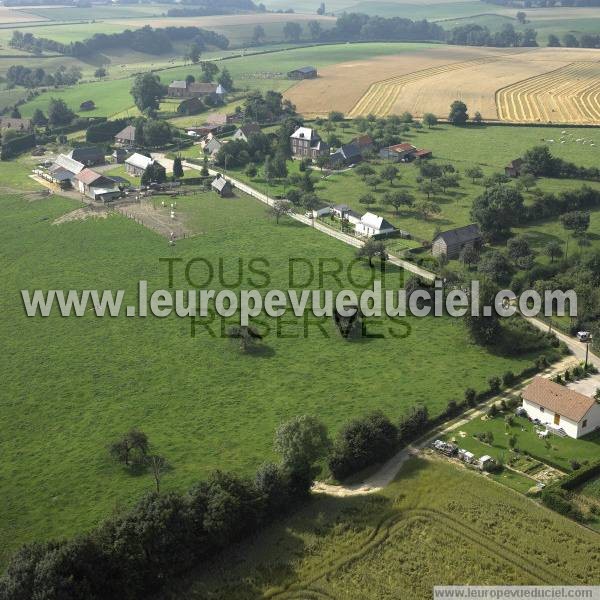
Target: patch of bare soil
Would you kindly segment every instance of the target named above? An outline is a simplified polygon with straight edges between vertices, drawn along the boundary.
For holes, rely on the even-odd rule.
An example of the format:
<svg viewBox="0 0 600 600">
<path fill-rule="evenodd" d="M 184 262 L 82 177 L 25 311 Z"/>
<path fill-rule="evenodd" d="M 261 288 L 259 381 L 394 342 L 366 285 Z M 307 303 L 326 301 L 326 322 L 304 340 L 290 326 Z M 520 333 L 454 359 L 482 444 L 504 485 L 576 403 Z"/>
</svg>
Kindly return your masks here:
<svg viewBox="0 0 600 600">
<path fill-rule="evenodd" d="M 93 208 L 89 206 L 85 206 L 74 210 L 59 217 L 53 221 L 53 226 L 75 221 L 82 221 L 91 218 L 106 218 L 109 214 L 108 210 L 104 209 Z"/>
</svg>

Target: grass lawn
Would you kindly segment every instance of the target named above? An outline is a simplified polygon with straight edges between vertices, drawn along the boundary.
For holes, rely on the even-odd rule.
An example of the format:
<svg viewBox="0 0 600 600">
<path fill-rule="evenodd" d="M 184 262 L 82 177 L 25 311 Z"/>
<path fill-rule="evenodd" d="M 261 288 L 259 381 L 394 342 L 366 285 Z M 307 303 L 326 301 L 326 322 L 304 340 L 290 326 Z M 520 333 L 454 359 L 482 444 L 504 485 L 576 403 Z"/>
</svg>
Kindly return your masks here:
<svg viewBox="0 0 600 600">
<path fill-rule="evenodd" d="M 581 560 L 581 556 L 598 557 L 598 535 L 490 481 L 484 476 L 443 462 L 412 459 L 405 466 L 397 479 L 380 494 L 347 498 L 317 497 L 306 508 L 267 529 L 264 533 L 226 553 L 160 595 L 163 600 L 212 598 L 219 600 L 234 598 L 243 600 L 276 596 L 302 598 L 322 597 L 375 599 L 392 598 L 430 599 L 434 585 L 580 584 L 595 583 L 600 576 L 598 560 Z"/>
<path fill-rule="evenodd" d="M 541 439 L 536 435 L 534 425 L 526 419 L 521 417 L 515 417 L 513 426 L 507 429 L 504 420 L 504 415 L 493 418 L 479 417 L 460 427 L 460 432 L 466 433 L 465 438 L 457 431 L 448 436 L 456 439 L 456 443 L 479 456 L 487 454 L 495 458 L 503 457 L 506 462 L 509 458 L 510 452 L 508 441 L 510 436 L 517 435 L 517 448 L 522 452 L 526 452 L 532 457 L 568 472 L 572 470 L 570 460 L 576 460 L 581 463 L 594 460 L 598 457 L 600 450 L 600 432 L 578 439 L 567 437 L 551 436 L 547 439 L 551 448 L 546 447 L 546 440 Z M 484 444 L 472 436 L 476 433 L 483 433 L 492 432 L 494 440 L 492 445 Z"/>
<path fill-rule="evenodd" d="M 318 414 L 333 431 L 354 415 L 379 407 L 395 419 L 406 407 L 423 402 L 437 415 L 451 398 L 462 397 L 465 387 L 485 388 L 488 377 L 530 365 L 533 357 L 503 358 L 470 343 L 462 322 L 449 319 L 405 319 L 399 323 L 370 321 L 369 333 L 386 333 L 384 338 L 348 344 L 336 335 L 329 320 L 308 323 L 309 337 L 304 339 L 302 321 L 282 322 L 279 338 L 273 321 L 266 342 L 268 352 L 260 357 L 240 355 L 228 339 L 213 338 L 202 325 L 192 339 L 188 320 L 176 318 L 59 318 L 25 318 L 21 304 L 20 289 L 123 289 L 135 299 L 138 279 L 147 279 L 150 290 L 167 287 L 166 268 L 158 258 L 205 258 L 215 265 L 215 278 L 221 261 L 225 282 L 212 281 L 212 288 L 249 286 L 247 269 L 241 284 L 237 282 L 238 262 L 261 256 L 269 260 L 270 289 L 288 289 L 288 257 L 310 258 L 316 270 L 320 258 L 349 262 L 355 250 L 289 219 L 276 226 L 262 204 L 244 197 L 223 200 L 210 193 L 177 199 L 178 207 L 201 234 L 168 247 L 165 239 L 121 216 L 52 225 L 52 220 L 80 205 L 57 196 L 43 199 L 19 196 L 17 190 L 40 189 L 27 176 L 28 159 L 1 165 L 3 218 L 0 227 L 3 254 L 0 329 L 8 359 L 0 363 L 0 374 L 5 382 L 0 411 L 3 459 L 0 470 L 4 509 L 0 518 L 1 562 L 23 541 L 73 534 L 90 526 L 115 509 L 129 504 L 152 486 L 150 476 L 132 477 L 111 461 L 105 447 L 120 433 L 135 425 L 147 432 L 154 448 L 167 456 L 175 468 L 165 477 L 165 489 L 186 487 L 212 469 L 221 468 L 247 473 L 271 455 L 273 431 L 282 420 L 301 413 Z M 356 286 L 366 285 L 369 272 L 364 262 L 352 268 Z M 328 276 L 321 285 L 314 281 L 308 287 L 353 287 L 343 278 L 341 286 Z M 176 268 L 174 287 L 188 289 L 183 268 Z M 196 281 L 203 275 L 199 266 L 190 272 Z M 388 327 L 402 337 L 389 337 Z"/>
<path fill-rule="evenodd" d="M 140 178 L 134 176 L 127 172 L 125 166 L 122 164 L 114 167 L 104 172 L 105 175 L 110 176 L 116 176 L 121 177 L 129 181 L 131 184 L 136 186 L 140 184 Z"/>
</svg>

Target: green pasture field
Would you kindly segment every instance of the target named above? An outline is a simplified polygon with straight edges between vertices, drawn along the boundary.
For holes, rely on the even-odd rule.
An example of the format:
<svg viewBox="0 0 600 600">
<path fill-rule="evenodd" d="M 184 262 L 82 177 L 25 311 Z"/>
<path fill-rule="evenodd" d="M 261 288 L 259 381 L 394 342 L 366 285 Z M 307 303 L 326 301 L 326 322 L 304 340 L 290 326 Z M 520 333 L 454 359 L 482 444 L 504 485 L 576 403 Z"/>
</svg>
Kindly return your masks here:
<svg viewBox="0 0 600 600">
<path fill-rule="evenodd" d="M 454 439 L 459 446 L 472 452 L 479 456 L 487 454 L 497 459 L 503 457 L 506 462 L 510 455 L 508 440 L 510 436 L 517 435 L 517 448 L 542 462 L 548 462 L 551 466 L 555 465 L 567 472 L 573 470 L 569 462 L 574 459 L 580 462 L 596 460 L 600 451 L 600 432 L 593 433 L 583 438 L 575 439 L 569 437 L 549 436 L 550 449 L 546 447 L 546 441 L 536 435 L 534 425 L 528 420 L 522 417 L 514 417 L 514 426 L 506 428 L 503 413 L 498 416 L 493 418 L 477 416 L 467 424 L 460 426 L 460 431 L 466 433 L 466 437 L 459 435 L 457 431 L 447 434 L 447 438 Z M 494 440 L 492 445 L 484 444 L 472 436 L 476 433 L 484 433 L 492 432 Z"/>
<path fill-rule="evenodd" d="M 185 261 L 175 269 L 174 288 L 189 289 L 182 266 L 191 258 L 204 257 L 216 266 L 223 260 L 224 283 L 205 284 L 213 288 L 252 286 L 246 269 L 243 284 L 237 285 L 238 261 L 264 256 L 269 262 L 270 289 L 289 289 L 288 257 L 308 259 L 317 270 L 319 258 L 351 261 L 355 250 L 290 219 L 276 225 L 262 204 L 242 196 L 224 200 L 210 193 L 177 198 L 177 208 L 197 235 L 169 248 L 166 239 L 119 215 L 53 225 L 53 219 L 80 206 L 78 202 L 54 196 L 43 198 L 18 190 L 40 189 L 27 175 L 26 167 L 36 162 L 23 159 L 1 165 L 2 242 L 0 335 L 6 340 L 0 374 L 4 382 L 0 414 L 3 459 L 0 465 L 3 505 L 0 517 L 1 564 L 21 542 L 72 535 L 89 527 L 116 509 L 129 505 L 152 486 L 150 475 L 131 476 L 111 460 L 105 446 L 133 425 L 146 431 L 155 450 L 167 456 L 174 468 L 164 479 L 164 489 L 185 488 L 217 467 L 247 474 L 271 456 L 272 433 L 281 421 L 302 413 L 319 415 L 334 433 L 348 418 L 378 408 L 395 418 L 415 403 L 425 403 L 437 415 L 451 398 L 462 397 L 465 387 L 486 388 L 488 377 L 528 366 L 534 357 L 503 358 L 470 343 L 462 322 L 450 319 L 406 319 L 399 323 L 371 321 L 368 333 L 388 335 L 383 339 L 368 339 L 356 345 L 338 338 L 329 320 L 308 323 L 309 337 L 303 337 L 303 321 L 282 321 L 280 335 L 267 335 L 264 352 L 257 356 L 242 355 L 229 339 L 213 338 L 201 323 L 193 339 L 187 318 L 97 318 L 25 317 L 20 298 L 21 289 L 123 289 L 135 303 L 137 280 L 146 279 L 151 290 L 168 287 L 167 268 L 158 259 L 172 257 Z M 341 287 L 331 278 L 310 282 L 299 281 L 307 269 L 301 266 L 291 287 Z M 362 261 L 353 268 L 354 284 L 365 286 L 369 268 Z M 203 275 L 201 266 L 190 271 L 195 285 Z M 392 270 L 393 284 L 401 286 L 401 276 Z M 354 286 L 342 273 L 342 287 Z"/>
<path fill-rule="evenodd" d="M 598 534 L 585 529 L 476 473 L 436 460 L 411 459 L 403 468 L 397 479 L 379 494 L 341 498 L 320 496 L 299 512 L 269 527 L 264 533 L 226 553 L 180 582 L 174 583 L 160 598 L 164 600 L 213 598 L 217 600 L 267 598 L 358 598 L 369 600 L 392 597 L 430 600 L 433 586 L 471 584 L 491 585 L 592 584 L 598 580 Z M 581 560 L 588 552 L 591 560 Z"/>
</svg>

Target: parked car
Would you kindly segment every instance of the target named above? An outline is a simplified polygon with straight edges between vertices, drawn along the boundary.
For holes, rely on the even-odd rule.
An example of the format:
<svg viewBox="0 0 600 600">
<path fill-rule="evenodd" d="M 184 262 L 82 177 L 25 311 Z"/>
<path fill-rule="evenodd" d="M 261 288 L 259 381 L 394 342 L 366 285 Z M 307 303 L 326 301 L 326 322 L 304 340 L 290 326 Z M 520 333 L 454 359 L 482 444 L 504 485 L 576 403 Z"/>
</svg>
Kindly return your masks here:
<svg viewBox="0 0 600 600">
<path fill-rule="evenodd" d="M 583 342 L 587 342 L 591 340 L 591 336 L 590 332 L 586 331 L 579 331 L 576 336 L 579 341 Z"/>
</svg>

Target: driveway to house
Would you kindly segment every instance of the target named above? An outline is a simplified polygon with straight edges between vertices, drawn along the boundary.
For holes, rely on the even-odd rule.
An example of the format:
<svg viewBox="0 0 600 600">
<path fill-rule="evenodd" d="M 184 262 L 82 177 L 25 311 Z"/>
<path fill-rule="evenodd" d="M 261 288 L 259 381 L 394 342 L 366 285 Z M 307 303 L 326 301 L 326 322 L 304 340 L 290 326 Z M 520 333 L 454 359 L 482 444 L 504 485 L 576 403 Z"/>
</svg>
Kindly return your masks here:
<svg viewBox="0 0 600 600">
<path fill-rule="evenodd" d="M 347 244 L 357 247 L 361 247 L 365 242 L 352 236 L 330 228 L 320 223 L 315 219 L 311 219 L 296 213 L 291 213 L 290 216 L 296 220 L 316 229 Z M 242 182 L 209 167 L 209 173 L 214 176 L 221 175 L 231 182 L 234 187 L 270 206 L 276 201 L 265 194 Z M 412 263 L 391 255 L 390 254 L 388 262 L 394 265 L 402 268 L 427 281 L 433 281 L 437 278 L 435 274 Z M 182 166 L 200 171 L 202 167 L 183 160 Z M 165 162 L 169 160 L 157 154 L 152 156 L 165 166 Z"/>
</svg>

